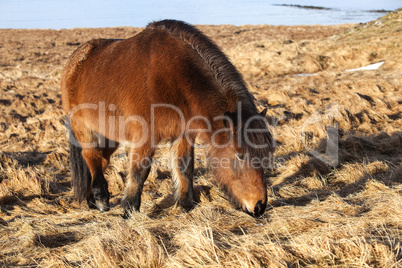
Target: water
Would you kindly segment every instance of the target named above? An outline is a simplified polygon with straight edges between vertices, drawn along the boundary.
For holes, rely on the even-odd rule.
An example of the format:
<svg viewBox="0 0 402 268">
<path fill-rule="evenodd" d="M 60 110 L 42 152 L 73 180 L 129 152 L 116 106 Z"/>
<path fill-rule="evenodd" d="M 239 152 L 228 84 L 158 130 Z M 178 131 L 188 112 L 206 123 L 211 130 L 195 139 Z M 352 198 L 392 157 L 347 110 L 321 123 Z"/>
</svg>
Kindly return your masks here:
<svg viewBox="0 0 402 268">
<path fill-rule="evenodd" d="M 402 0 L 350 0 L 346 1 L 316 0 L 291 1 L 291 0 L 157 0 L 140 1 L 120 0 L 111 1 L 85 0 L 35 0 L 0 0 L 0 28 L 50 28 L 54 29 L 84 27 L 146 26 L 150 21 L 168 18 L 183 20 L 193 24 L 232 24 L 236 25 L 253 24 L 287 25 L 308 24 L 318 24 L 327 25 L 334 24 L 368 22 L 386 14 L 379 12 L 369 12 L 375 10 L 394 10 L 402 6 Z M 284 6 L 294 4 L 306 6 L 318 6 L 328 8 L 323 10 Z"/>
</svg>

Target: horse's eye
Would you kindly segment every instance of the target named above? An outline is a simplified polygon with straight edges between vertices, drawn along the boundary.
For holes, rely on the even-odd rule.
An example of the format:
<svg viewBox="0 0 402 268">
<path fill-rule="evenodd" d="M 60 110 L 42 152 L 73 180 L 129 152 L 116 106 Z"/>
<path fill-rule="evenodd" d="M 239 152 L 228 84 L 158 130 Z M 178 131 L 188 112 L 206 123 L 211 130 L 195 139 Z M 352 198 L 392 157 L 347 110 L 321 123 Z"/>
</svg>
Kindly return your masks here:
<svg viewBox="0 0 402 268">
<path fill-rule="evenodd" d="M 245 155 L 240 153 L 235 153 L 236 156 L 238 160 L 243 161 L 245 160 Z"/>
</svg>

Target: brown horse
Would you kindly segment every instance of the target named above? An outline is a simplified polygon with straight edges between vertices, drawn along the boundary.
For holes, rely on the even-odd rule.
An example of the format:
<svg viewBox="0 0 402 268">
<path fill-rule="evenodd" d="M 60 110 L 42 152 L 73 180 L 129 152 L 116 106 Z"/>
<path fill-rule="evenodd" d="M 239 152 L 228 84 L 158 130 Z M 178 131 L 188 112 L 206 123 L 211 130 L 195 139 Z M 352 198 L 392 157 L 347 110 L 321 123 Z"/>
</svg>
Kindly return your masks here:
<svg viewBox="0 0 402 268">
<path fill-rule="evenodd" d="M 139 211 L 143 186 L 150 171 L 150 164 L 157 145 L 166 140 L 173 142 L 172 173 L 177 203 L 187 210 L 193 208 L 195 201 L 193 190 L 194 141 L 198 135 L 210 145 L 209 160 L 217 181 L 238 207 L 255 216 L 261 215 L 266 209 L 267 195 L 262 163 L 268 158 L 273 150 L 272 140 L 265 117 L 265 112 L 259 114 L 251 95 L 238 71 L 214 43 L 196 28 L 180 21 L 166 20 L 149 24 L 145 30 L 131 38 L 123 40 L 97 39 L 81 45 L 70 58 L 63 72 L 61 82 L 63 109 L 67 114 L 71 133 L 70 141 L 73 189 L 80 202 L 86 199 L 90 208 L 96 208 L 102 211 L 109 210 L 109 198 L 108 185 L 103 174 L 109 162 L 110 157 L 123 140 L 131 143 L 131 168 L 124 197 L 121 202 L 127 218 L 133 210 Z"/>
</svg>

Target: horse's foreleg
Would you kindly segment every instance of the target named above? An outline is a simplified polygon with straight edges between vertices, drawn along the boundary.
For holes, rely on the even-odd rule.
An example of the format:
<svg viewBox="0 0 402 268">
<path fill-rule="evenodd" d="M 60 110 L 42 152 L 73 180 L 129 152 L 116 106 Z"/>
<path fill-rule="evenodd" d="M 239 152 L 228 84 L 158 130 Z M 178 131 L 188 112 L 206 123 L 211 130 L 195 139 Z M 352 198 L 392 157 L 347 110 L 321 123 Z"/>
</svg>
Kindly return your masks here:
<svg viewBox="0 0 402 268">
<path fill-rule="evenodd" d="M 184 138 L 174 144 L 171 157 L 172 165 L 172 177 L 175 188 L 175 197 L 179 205 L 188 211 L 192 209 L 195 204 L 195 200 L 193 188 L 194 159 L 194 147 L 190 144 Z"/>
<path fill-rule="evenodd" d="M 152 153 L 148 152 L 146 153 L 142 150 L 141 154 L 139 150 L 133 150 L 130 157 L 131 165 L 131 169 L 130 174 L 128 178 L 126 187 L 125 194 L 121 202 L 121 206 L 123 207 L 124 211 L 124 218 L 129 218 L 133 211 L 139 211 L 141 202 L 141 195 L 144 183 L 148 176 L 151 168 L 152 158 Z"/>
<path fill-rule="evenodd" d="M 104 173 L 109 165 L 110 161 L 110 159 L 111 155 L 116 151 L 119 145 L 119 143 L 114 141 L 109 141 L 111 140 L 106 139 L 106 144 L 104 148 L 102 148 L 102 170 Z"/>
</svg>

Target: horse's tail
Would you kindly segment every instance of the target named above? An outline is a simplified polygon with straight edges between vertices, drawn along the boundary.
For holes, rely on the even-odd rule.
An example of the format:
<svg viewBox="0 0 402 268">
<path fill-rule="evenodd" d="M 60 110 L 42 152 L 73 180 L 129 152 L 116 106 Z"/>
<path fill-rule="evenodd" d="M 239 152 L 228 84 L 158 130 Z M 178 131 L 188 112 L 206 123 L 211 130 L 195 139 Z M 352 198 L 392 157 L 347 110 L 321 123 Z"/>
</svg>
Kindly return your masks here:
<svg viewBox="0 0 402 268">
<path fill-rule="evenodd" d="M 191 46 L 200 56 L 205 63 L 209 68 L 223 91 L 223 94 L 226 96 L 229 106 L 234 112 L 239 101 L 245 109 L 257 112 L 253 95 L 249 92 L 241 75 L 233 64 L 229 60 L 225 54 L 219 49 L 217 45 L 199 30 L 191 25 L 181 21 L 171 20 L 163 20 L 148 24 L 147 28 L 154 29 L 165 29 L 175 36 L 179 37 Z"/>
<path fill-rule="evenodd" d="M 91 175 L 89 169 L 85 160 L 82 155 L 82 147 L 80 146 L 72 129 L 68 117 L 67 120 L 67 127 L 69 131 L 70 155 L 71 172 L 72 184 L 75 198 L 77 198 L 80 203 L 87 198 L 91 185 Z"/>
</svg>

